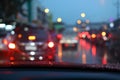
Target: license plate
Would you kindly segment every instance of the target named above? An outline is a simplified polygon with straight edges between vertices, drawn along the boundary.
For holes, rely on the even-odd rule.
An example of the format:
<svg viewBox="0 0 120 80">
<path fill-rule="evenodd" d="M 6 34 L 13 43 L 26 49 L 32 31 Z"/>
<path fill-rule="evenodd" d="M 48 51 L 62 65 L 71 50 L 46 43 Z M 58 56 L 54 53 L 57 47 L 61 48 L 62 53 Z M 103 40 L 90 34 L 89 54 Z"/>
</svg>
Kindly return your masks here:
<svg viewBox="0 0 120 80">
<path fill-rule="evenodd" d="M 74 45 L 72 44 L 63 44 L 67 47 L 70 47 Z"/>
<path fill-rule="evenodd" d="M 27 46 L 26 45 L 25 50 L 37 50 L 37 47 L 35 46 Z"/>
</svg>

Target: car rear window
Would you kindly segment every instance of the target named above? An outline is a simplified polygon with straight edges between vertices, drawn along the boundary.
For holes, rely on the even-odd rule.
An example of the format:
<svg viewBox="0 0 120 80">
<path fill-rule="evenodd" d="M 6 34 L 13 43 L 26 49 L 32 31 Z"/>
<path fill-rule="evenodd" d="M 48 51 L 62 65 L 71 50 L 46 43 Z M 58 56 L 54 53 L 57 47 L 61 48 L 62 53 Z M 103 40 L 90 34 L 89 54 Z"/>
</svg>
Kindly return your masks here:
<svg viewBox="0 0 120 80">
<path fill-rule="evenodd" d="M 28 42 L 29 41 L 28 38 L 30 36 L 35 36 L 36 38 L 36 39 L 32 41 L 38 41 L 36 42 L 43 41 L 47 41 L 48 39 L 48 33 L 45 29 L 37 28 L 32 28 L 25 27 L 25 28 L 21 30 L 23 31 L 19 31 L 21 32 L 17 35 L 21 34 L 22 36 L 22 38 L 18 39 L 23 42 Z"/>
</svg>

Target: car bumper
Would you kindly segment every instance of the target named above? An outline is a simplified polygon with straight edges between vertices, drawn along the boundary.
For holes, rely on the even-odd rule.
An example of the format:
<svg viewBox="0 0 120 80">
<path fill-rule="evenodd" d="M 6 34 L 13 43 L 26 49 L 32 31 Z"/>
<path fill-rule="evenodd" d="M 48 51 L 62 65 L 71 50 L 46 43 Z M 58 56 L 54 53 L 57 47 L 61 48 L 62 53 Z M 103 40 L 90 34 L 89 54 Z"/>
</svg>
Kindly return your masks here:
<svg viewBox="0 0 120 80">
<path fill-rule="evenodd" d="M 9 57 L 12 58 L 10 57 L 14 58 L 9 60 L 12 61 L 54 61 L 55 55 L 55 51 L 51 50 L 52 51 L 46 50 L 47 51 L 37 52 L 33 51 L 25 52 L 18 50 L 10 50 L 9 53 L 10 54 Z"/>
</svg>

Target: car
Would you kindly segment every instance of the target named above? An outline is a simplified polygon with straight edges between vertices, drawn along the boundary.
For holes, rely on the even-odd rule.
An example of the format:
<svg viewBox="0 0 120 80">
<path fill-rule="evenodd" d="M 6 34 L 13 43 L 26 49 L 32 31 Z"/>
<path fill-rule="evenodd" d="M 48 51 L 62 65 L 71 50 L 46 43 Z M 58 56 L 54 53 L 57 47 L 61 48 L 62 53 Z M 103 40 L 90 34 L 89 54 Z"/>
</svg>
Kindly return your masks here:
<svg viewBox="0 0 120 80">
<path fill-rule="evenodd" d="M 80 32 L 79 30 L 78 34 L 78 38 L 81 39 L 86 39 L 84 40 L 90 39 L 90 35 L 88 31 L 82 31 Z"/>
<path fill-rule="evenodd" d="M 111 39 L 111 33 L 108 31 L 99 31 L 98 35 L 97 36 L 97 42 L 98 40 L 97 44 L 103 46 L 109 46 Z"/>
<path fill-rule="evenodd" d="M 120 53 L 120 38 L 119 33 L 120 35 L 120 29 L 116 28 L 112 28 L 114 29 L 111 29 L 111 35 L 110 46 L 109 44 L 108 48 L 110 51 L 111 52 L 117 54 L 115 53 Z"/>
<path fill-rule="evenodd" d="M 44 61 L 54 61 L 55 59 L 56 48 L 54 43 L 49 33 L 45 28 L 41 27 L 42 28 L 38 27 L 34 27 L 30 25 L 23 25 L 23 27 L 19 27 L 19 29 L 16 29 L 15 33 L 16 31 L 16 33 L 14 41 L 8 44 L 10 56 L 10 61 L 14 61 L 21 60 L 26 61 L 24 60 L 37 61 L 35 60 Z"/>
<path fill-rule="evenodd" d="M 77 49 L 78 42 L 77 33 L 71 30 L 64 30 L 62 34 L 62 40 L 61 38 L 60 42 L 64 48 L 71 48 L 69 47 Z"/>
<path fill-rule="evenodd" d="M 12 31 L 8 31 L 4 28 L 7 26 L 9 26 L 4 23 L 0 23 L 0 51 L 7 51 L 8 49 L 7 44 L 13 41 L 14 37 L 14 31 L 10 30 Z"/>
</svg>

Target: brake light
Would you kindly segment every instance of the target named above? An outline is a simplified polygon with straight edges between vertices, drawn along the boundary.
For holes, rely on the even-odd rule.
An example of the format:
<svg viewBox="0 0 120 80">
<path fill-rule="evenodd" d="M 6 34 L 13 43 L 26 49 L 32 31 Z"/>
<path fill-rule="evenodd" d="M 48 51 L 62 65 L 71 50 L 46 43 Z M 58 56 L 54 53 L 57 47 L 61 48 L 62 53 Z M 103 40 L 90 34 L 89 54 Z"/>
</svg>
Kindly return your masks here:
<svg viewBox="0 0 120 80">
<path fill-rule="evenodd" d="M 12 61 L 16 59 L 14 57 L 10 57 L 11 62 Z"/>
<path fill-rule="evenodd" d="M 28 36 L 28 40 L 35 40 L 36 38 L 36 36 Z"/>
<path fill-rule="evenodd" d="M 53 48 L 54 47 L 54 43 L 53 42 L 49 42 L 48 45 L 49 48 Z"/>
<path fill-rule="evenodd" d="M 58 34 L 57 37 L 58 39 L 62 39 L 62 34 Z"/>
<path fill-rule="evenodd" d="M 53 59 L 53 56 L 49 55 L 48 58 L 49 59 Z"/>
<path fill-rule="evenodd" d="M 91 36 L 92 38 L 96 38 L 96 34 L 92 34 Z"/>
<path fill-rule="evenodd" d="M 16 47 L 15 43 L 9 43 L 8 47 L 11 49 L 15 49 Z"/>
</svg>

